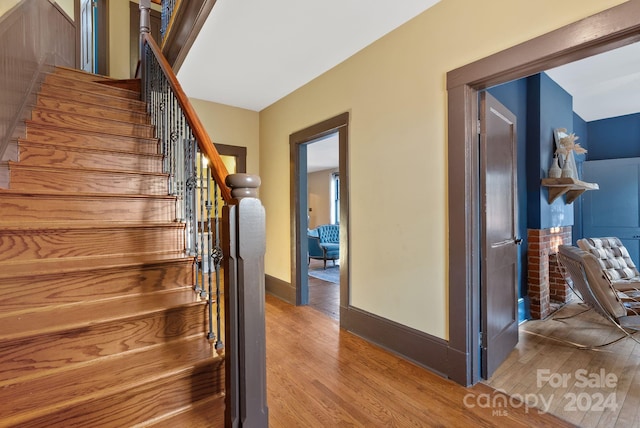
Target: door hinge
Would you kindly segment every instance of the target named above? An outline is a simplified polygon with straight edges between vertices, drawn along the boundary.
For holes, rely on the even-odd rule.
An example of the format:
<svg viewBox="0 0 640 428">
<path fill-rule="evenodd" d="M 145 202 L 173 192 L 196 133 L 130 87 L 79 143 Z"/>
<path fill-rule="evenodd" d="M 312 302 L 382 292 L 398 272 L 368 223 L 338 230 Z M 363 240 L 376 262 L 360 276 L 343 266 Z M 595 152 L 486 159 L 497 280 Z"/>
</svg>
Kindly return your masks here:
<svg viewBox="0 0 640 428">
<path fill-rule="evenodd" d="M 477 134 L 481 134 L 481 122 L 479 118 L 477 121 Z"/>
</svg>

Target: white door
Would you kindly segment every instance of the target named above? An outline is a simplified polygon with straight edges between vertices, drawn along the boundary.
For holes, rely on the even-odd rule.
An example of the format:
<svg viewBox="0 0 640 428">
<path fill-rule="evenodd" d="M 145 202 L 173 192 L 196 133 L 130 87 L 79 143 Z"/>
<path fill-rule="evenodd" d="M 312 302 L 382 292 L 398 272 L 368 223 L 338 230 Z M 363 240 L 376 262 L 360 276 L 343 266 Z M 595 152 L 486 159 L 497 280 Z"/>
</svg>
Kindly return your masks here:
<svg viewBox="0 0 640 428">
<path fill-rule="evenodd" d="M 81 0 L 80 11 L 80 26 L 81 62 L 81 69 L 85 71 L 93 73 L 94 71 L 94 34 L 93 23 L 94 17 L 93 8 L 94 8 L 92 0 Z"/>
</svg>

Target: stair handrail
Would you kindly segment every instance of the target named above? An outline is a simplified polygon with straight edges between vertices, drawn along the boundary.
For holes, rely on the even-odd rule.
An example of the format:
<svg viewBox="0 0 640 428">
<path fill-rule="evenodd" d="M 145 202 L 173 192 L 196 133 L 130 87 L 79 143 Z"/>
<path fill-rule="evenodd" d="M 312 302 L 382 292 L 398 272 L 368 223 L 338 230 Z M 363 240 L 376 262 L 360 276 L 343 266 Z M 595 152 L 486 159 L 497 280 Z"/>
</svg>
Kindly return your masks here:
<svg viewBox="0 0 640 428">
<path fill-rule="evenodd" d="M 181 86 L 175 74 L 165 58 L 161 50 L 149 32 L 143 32 L 141 35 L 141 44 L 146 44 L 154 55 L 182 109 L 196 140 L 201 152 L 205 154 L 209 162 L 213 177 L 220 189 L 221 195 L 225 202 L 232 200 L 231 191 L 226 184 L 226 179 L 229 173 L 212 141 L 200 119 Z"/>
<path fill-rule="evenodd" d="M 161 17 L 161 26 L 160 31 L 162 40 L 160 41 L 163 48 L 165 43 L 168 38 L 169 33 L 172 31 L 177 11 L 180 7 L 182 0 L 163 0 L 161 6 L 162 6 Z"/>
<path fill-rule="evenodd" d="M 229 174 L 216 149 L 181 87 L 171 67 L 149 32 L 150 23 L 149 18 L 150 0 L 140 0 L 141 20 L 140 24 L 141 38 L 142 93 L 156 131 L 164 161 L 164 170 L 168 175 L 169 193 L 176 195 L 176 218 L 185 222 L 185 251 L 194 261 L 195 290 L 208 300 L 209 340 L 216 340 L 215 350 L 225 349 L 225 426 L 242 427 L 268 427 L 268 415 L 266 377 L 265 279 L 264 258 L 266 247 L 265 210 L 257 196 L 260 179 L 256 175 L 242 174 Z M 224 346 L 221 340 L 221 265 L 224 272 Z M 219 217 L 218 190 L 224 199 L 223 215 Z"/>
</svg>

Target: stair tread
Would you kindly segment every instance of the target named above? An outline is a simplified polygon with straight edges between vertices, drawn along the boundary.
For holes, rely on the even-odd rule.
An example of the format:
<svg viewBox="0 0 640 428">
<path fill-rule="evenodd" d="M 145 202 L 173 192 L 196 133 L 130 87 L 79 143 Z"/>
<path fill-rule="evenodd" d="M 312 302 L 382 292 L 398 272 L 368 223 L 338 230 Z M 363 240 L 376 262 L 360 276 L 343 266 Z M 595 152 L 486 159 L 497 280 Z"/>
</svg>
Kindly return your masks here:
<svg viewBox="0 0 640 428">
<path fill-rule="evenodd" d="M 100 94 L 103 89 L 107 88 L 110 96 L 128 99 L 134 99 L 140 96 L 139 92 L 107 85 L 103 85 L 97 82 L 83 80 L 74 78 L 63 74 L 49 73 L 44 80 L 43 85 L 61 86 L 57 81 L 61 80 L 70 82 L 69 87 L 77 89 L 79 87 L 74 85 L 73 81 L 81 88 L 88 88 L 86 89 L 81 89 L 88 92 L 90 88 L 97 90 Z"/>
<path fill-rule="evenodd" d="M 166 253 L 155 253 L 153 254 L 145 253 L 134 256 L 129 255 L 125 256 L 95 257 L 97 256 L 33 260 L 18 262 L 4 263 L 0 272 L 0 279 L 21 276 L 33 276 L 46 275 L 55 273 L 60 274 L 83 271 L 90 271 L 100 269 L 114 269 L 116 268 L 125 269 L 129 267 L 157 265 L 167 263 L 180 263 L 186 260 L 193 261 L 193 257 L 186 256 L 175 252 L 170 252 Z"/>
<path fill-rule="evenodd" d="M 24 421 L 53 412 L 67 406 L 71 406 L 90 401 L 100 397 L 106 397 L 139 385 L 191 371 L 195 367 L 209 366 L 213 367 L 223 364 L 223 357 L 214 356 L 210 344 L 203 338 L 190 338 L 185 341 L 174 341 L 161 346 L 150 347 L 77 365 L 36 379 L 28 380 L 0 389 L 1 402 L 12 402 L 11 411 L 2 416 L 13 423 Z M 56 391 L 55 395 L 51 396 L 51 391 Z"/>
<path fill-rule="evenodd" d="M 0 313 L 0 343 L 16 340 L 27 336 L 51 334 L 57 332 L 76 329 L 116 320 L 123 322 L 127 319 L 138 318 L 147 314 L 159 311 L 164 311 L 168 308 L 183 306 L 200 305 L 204 303 L 192 289 L 172 289 L 141 295 L 118 297 L 108 299 L 112 304 L 107 304 L 105 300 L 89 301 L 4 313 Z"/>
<path fill-rule="evenodd" d="M 10 421 L 12 425 L 21 422 L 30 427 L 53 426 L 148 426 L 148 422 L 156 418 L 158 414 L 166 413 L 177 406 L 183 407 L 190 402 L 220 394 L 224 387 L 224 361 L 219 357 L 212 357 L 186 367 L 152 378 L 131 380 L 124 385 L 120 385 L 78 398 L 65 407 L 60 406 L 37 409 L 30 414 L 13 417 Z"/>
<path fill-rule="evenodd" d="M 78 88 L 61 86 L 50 83 L 40 89 L 38 96 L 47 95 L 59 96 L 61 94 L 80 101 L 95 105 L 102 105 L 120 109 L 125 109 L 141 113 L 147 113 L 146 103 L 138 99 L 126 98 L 111 95 L 104 93 L 97 93 L 83 90 Z"/>
<path fill-rule="evenodd" d="M 75 192 L 58 192 L 52 193 L 45 191 L 39 191 L 35 190 L 31 191 L 27 191 L 10 189 L 4 189 L 0 188 L 0 197 L 40 197 L 63 198 L 71 198 L 90 199 L 94 198 L 107 199 L 115 199 L 119 198 L 134 199 L 158 199 L 175 200 L 177 196 L 171 195 L 159 195 L 137 194 L 119 194 L 115 193 L 111 194 L 107 193 L 85 193 L 79 194 Z"/>
<path fill-rule="evenodd" d="M 1 231 L 35 231 L 58 230 L 95 230 L 118 229 L 129 229 L 156 228 L 160 227 L 181 229 L 185 227 L 184 223 L 176 222 L 134 222 L 113 220 L 97 222 L 93 221 L 89 222 L 79 221 L 41 221 L 28 223 L 17 221 L 4 221 L 0 220 Z"/>
<path fill-rule="evenodd" d="M 88 148 L 80 146 L 76 146 L 62 145 L 54 143 L 49 143 L 30 140 L 27 136 L 27 138 L 19 138 L 18 140 L 20 144 L 31 145 L 35 145 L 45 147 L 53 147 L 60 150 L 88 153 L 105 154 L 116 154 L 150 158 L 156 160 L 160 160 L 164 158 L 163 155 L 155 153 L 144 153 L 106 148 Z"/>
<path fill-rule="evenodd" d="M 90 72 L 83 70 L 64 66 L 58 65 L 54 67 L 53 72 L 55 75 L 59 71 L 63 73 L 67 73 L 71 75 L 78 75 L 83 76 L 89 78 L 93 78 L 105 80 L 118 80 L 112 77 Z"/>
<path fill-rule="evenodd" d="M 29 138 L 29 128 L 35 128 L 39 129 L 60 131 L 67 132 L 72 132 L 84 135 L 91 135 L 95 136 L 106 137 L 117 140 L 132 141 L 137 141 L 141 144 L 150 144 L 157 145 L 159 140 L 155 137 L 128 136 L 119 134 L 111 134 L 105 130 L 98 131 L 86 129 L 78 129 L 66 127 L 62 125 L 54 125 L 35 121 L 28 119 L 24 121 L 27 125 L 27 138 Z"/>
<path fill-rule="evenodd" d="M 149 115 L 144 111 L 133 111 L 129 109 L 88 102 L 84 101 L 70 100 L 68 98 L 53 94 L 38 94 L 36 103 L 31 106 L 32 110 L 38 107 L 48 108 L 38 104 L 39 100 L 42 99 L 76 105 L 80 108 L 92 108 L 120 114 L 130 114 L 146 121 L 149 119 Z M 83 113 L 78 113 L 90 116 L 94 116 L 94 115 Z M 65 109 L 60 111 L 66 111 Z"/>
<path fill-rule="evenodd" d="M 38 105 L 35 105 L 31 111 L 32 113 L 32 121 L 34 113 L 39 112 L 43 112 L 62 117 L 68 116 L 71 117 L 79 117 L 89 119 L 107 124 L 112 124 L 112 126 L 123 125 L 131 125 L 140 128 L 146 128 L 150 130 L 154 130 L 154 125 L 147 123 L 140 123 L 133 121 L 115 119 L 107 117 L 98 117 L 81 113 L 64 111 Z M 121 134 L 117 133 L 114 135 L 123 135 L 128 136 L 131 134 Z M 73 126 L 70 126 L 71 129 L 77 129 Z M 82 130 L 87 128 L 78 128 Z M 145 138 L 151 138 L 150 136 Z"/>
<path fill-rule="evenodd" d="M 11 168 L 17 168 L 40 171 L 79 171 L 101 173 L 121 174 L 140 175 L 162 177 L 168 177 L 168 173 L 124 170 L 115 170 L 105 169 L 89 168 L 73 167 L 73 168 L 49 166 L 40 166 L 24 165 L 19 162 L 9 161 L 8 163 Z"/>
</svg>

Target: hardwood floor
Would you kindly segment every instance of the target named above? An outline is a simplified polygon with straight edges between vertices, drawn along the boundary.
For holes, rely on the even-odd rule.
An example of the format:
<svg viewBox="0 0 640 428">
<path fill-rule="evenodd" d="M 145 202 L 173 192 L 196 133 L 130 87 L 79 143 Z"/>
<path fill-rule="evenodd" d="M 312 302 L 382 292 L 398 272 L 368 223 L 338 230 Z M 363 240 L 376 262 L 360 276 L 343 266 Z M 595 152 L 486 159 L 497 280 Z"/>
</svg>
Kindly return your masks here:
<svg viewBox="0 0 640 428">
<path fill-rule="evenodd" d="M 323 313 L 334 320 L 339 320 L 339 310 L 340 284 L 325 281 L 308 275 L 309 293 L 309 306 Z M 323 261 L 312 259 L 308 269 L 322 269 Z"/>
<path fill-rule="evenodd" d="M 271 427 L 330 427 L 345 426 L 368 427 L 430 427 L 566 427 L 573 426 L 550 415 L 539 412 L 507 397 L 483 384 L 478 384 L 471 388 L 465 388 L 398 357 L 344 330 L 340 330 L 337 322 L 308 306 L 294 307 L 268 294 L 266 301 L 267 361 L 267 387 Z M 486 406 L 488 400 L 494 406 Z"/>
<path fill-rule="evenodd" d="M 582 427 L 640 427 L 640 345 L 628 337 L 614 344 L 594 350 L 579 350 L 576 345 L 590 346 L 606 343 L 624 335 L 614 326 L 592 310 L 571 318 L 560 320 L 558 318 L 577 314 L 585 309 L 575 299 L 546 320 L 529 321 L 520 326 L 520 342 L 505 362 L 486 383 L 513 396 L 527 397 L 529 402 L 548 402 L 549 413 Z"/>
</svg>

